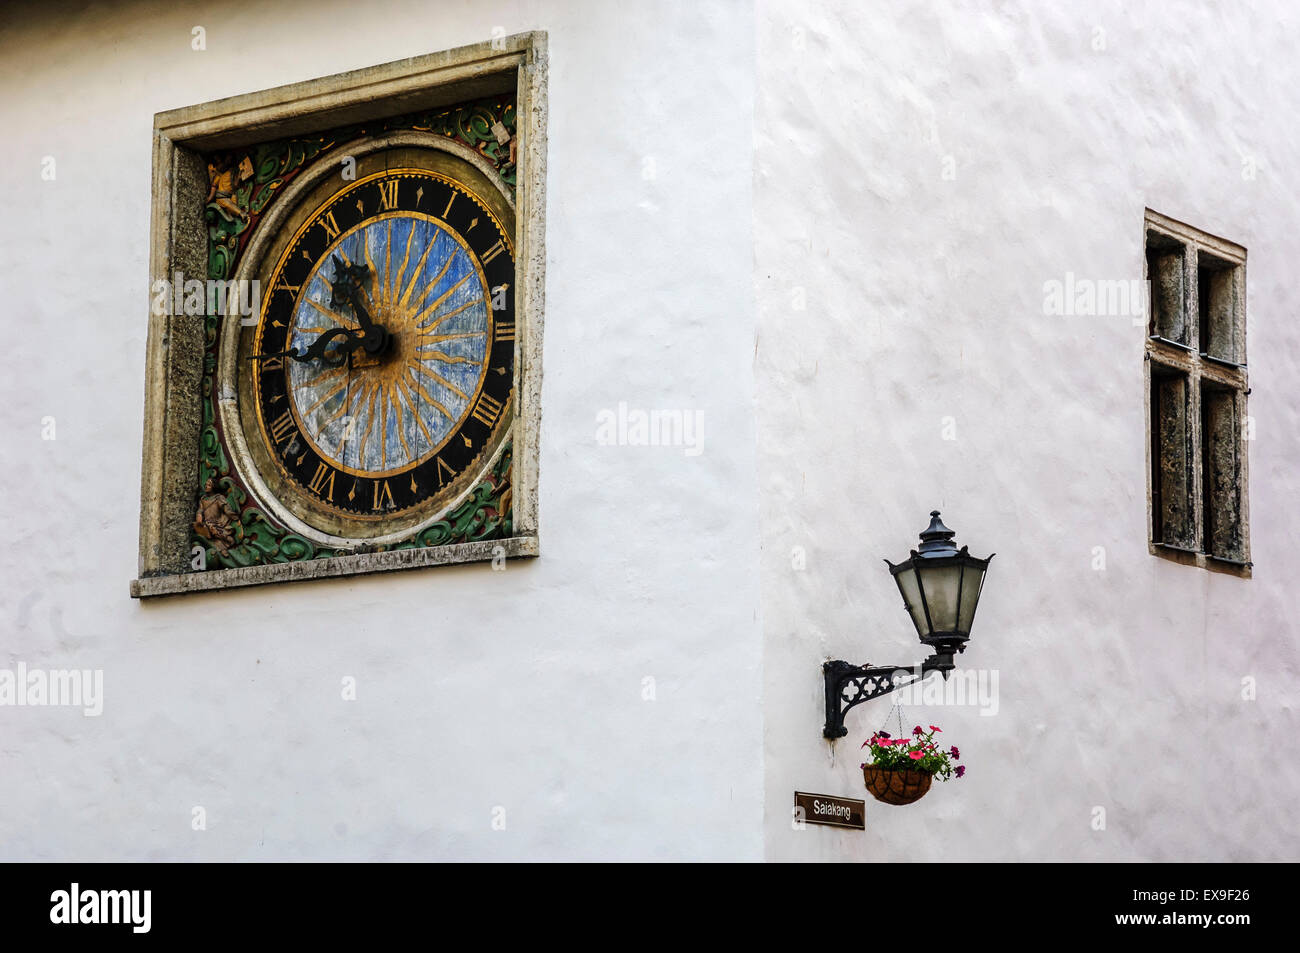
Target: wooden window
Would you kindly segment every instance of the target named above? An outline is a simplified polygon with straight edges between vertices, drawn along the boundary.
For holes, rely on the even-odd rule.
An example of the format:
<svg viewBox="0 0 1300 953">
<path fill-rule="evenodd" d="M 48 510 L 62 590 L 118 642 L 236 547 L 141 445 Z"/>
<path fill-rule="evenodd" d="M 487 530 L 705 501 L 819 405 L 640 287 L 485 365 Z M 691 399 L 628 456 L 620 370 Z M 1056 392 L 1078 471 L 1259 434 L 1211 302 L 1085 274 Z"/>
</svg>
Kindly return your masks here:
<svg viewBox="0 0 1300 953">
<path fill-rule="evenodd" d="M 1145 263 L 1149 289 L 1148 336 L 1145 348 L 1147 371 L 1150 529 L 1151 552 L 1186 563 L 1246 575 L 1250 575 L 1247 491 L 1247 381 L 1245 319 L 1245 249 L 1148 210 L 1145 223 Z"/>
<path fill-rule="evenodd" d="M 1171 344 L 1189 346 L 1186 317 L 1186 246 L 1159 232 L 1148 229 L 1146 250 L 1147 274 L 1150 290 L 1149 332 L 1154 337 Z"/>
<path fill-rule="evenodd" d="M 1196 552 L 1196 540 L 1193 498 L 1195 467 L 1191 441 L 1192 429 L 1189 417 L 1190 399 L 1187 373 L 1154 363 L 1151 368 L 1150 399 L 1152 412 L 1151 431 L 1153 444 L 1152 457 L 1155 470 L 1151 476 L 1153 527 L 1153 538 L 1156 543 L 1192 552 Z"/>
<path fill-rule="evenodd" d="M 1203 381 L 1201 397 L 1202 479 L 1203 488 L 1204 538 L 1203 550 L 1212 557 L 1237 562 L 1245 562 L 1244 530 L 1242 516 L 1242 500 L 1243 492 L 1240 414 L 1237 407 L 1239 392 L 1210 381 Z"/>
</svg>

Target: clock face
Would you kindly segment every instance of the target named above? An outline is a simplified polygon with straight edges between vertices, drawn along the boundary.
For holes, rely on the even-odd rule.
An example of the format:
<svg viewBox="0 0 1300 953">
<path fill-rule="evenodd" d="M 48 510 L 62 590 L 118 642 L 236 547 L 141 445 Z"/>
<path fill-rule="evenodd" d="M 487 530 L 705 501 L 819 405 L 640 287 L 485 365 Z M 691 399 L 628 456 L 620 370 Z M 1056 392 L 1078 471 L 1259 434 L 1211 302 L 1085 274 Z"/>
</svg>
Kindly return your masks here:
<svg viewBox="0 0 1300 953">
<path fill-rule="evenodd" d="M 263 283 L 262 310 L 241 366 L 248 400 L 245 429 L 272 492 L 308 525 L 335 536 L 370 537 L 415 524 L 453 499 L 485 467 L 511 421 L 514 373 L 514 257 L 511 232 L 474 183 L 440 170 L 405 167 L 364 174 L 313 205 L 299 220 Z"/>
</svg>

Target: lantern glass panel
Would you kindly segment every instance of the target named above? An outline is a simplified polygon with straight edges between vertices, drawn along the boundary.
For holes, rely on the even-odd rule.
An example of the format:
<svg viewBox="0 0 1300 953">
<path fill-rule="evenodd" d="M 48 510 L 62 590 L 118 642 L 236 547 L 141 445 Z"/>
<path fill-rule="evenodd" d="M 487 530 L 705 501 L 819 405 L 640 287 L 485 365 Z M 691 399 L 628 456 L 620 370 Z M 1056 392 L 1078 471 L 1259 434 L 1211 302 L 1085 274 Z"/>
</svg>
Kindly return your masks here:
<svg viewBox="0 0 1300 953">
<path fill-rule="evenodd" d="M 919 588 L 916 570 L 911 566 L 896 573 L 895 578 L 919 636 L 924 637 L 929 633 Z"/>
<path fill-rule="evenodd" d="M 918 570 L 932 628 L 931 632 L 923 634 L 948 633 L 956 631 L 958 616 L 958 593 L 961 576 L 961 566 L 954 564 L 926 567 L 922 559 Z"/>
<path fill-rule="evenodd" d="M 963 567 L 964 578 L 962 586 L 959 623 L 958 630 L 969 636 L 986 568 L 975 565 L 968 564 Z"/>
</svg>

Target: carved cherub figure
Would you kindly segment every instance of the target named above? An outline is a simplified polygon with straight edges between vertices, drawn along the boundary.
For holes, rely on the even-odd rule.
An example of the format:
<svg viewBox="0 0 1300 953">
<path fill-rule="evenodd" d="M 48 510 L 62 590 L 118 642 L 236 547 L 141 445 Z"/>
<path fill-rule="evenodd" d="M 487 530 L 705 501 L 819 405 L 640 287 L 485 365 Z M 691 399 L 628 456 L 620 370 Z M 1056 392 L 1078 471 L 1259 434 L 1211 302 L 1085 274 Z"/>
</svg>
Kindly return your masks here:
<svg viewBox="0 0 1300 953">
<path fill-rule="evenodd" d="M 217 490 L 214 477 L 206 480 L 193 527 L 197 534 L 212 541 L 213 545 L 223 556 L 228 554 L 229 548 L 235 544 L 238 512 L 230 503 L 225 494 Z"/>
<path fill-rule="evenodd" d="M 231 168 L 230 158 L 220 156 L 207 163 L 210 185 L 210 189 L 206 202 L 217 206 L 229 214 L 244 220 L 248 220 L 249 214 L 234 201 L 234 195 L 245 181 L 253 175 L 253 167 L 249 157 L 245 155 L 237 167 Z"/>
</svg>

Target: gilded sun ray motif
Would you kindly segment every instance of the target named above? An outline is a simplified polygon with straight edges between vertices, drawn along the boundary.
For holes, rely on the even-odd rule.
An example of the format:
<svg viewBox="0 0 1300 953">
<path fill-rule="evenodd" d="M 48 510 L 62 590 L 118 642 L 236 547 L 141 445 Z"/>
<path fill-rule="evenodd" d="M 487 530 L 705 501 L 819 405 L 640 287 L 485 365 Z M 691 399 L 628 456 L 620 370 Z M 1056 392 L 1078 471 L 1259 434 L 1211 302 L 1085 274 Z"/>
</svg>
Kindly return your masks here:
<svg viewBox="0 0 1300 953">
<path fill-rule="evenodd" d="M 399 379 L 398 384 L 399 391 L 404 397 L 410 415 L 415 421 L 429 444 L 433 444 L 435 441 L 419 411 L 419 402 L 410 395 L 406 381 Z"/>
<path fill-rule="evenodd" d="M 384 246 L 385 257 L 383 277 L 380 283 L 380 288 L 382 297 L 381 308 L 386 308 L 390 299 L 390 276 L 392 243 L 391 239 L 393 222 L 390 218 L 386 223 Z"/>
<path fill-rule="evenodd" d="M 471 332 L 423 336 L 422 335 L 421 340 L 427 343 L 433 343 L 466 338 L 471 338 L 485 335 L 487 333 L 480 331 L 478 332 Z"/>
<path fill-rule="evenodd" d="M 411 228 L 408 232 L 408 236 L 405 247 L 401 264 L 398 270 L 393 277 L 393 292 L 391 297 L 397 297 L 396 292 L 401 279 L 405 276 L 410 256 L 411 245 L 415 235 L 415 229 Z"/>
<path fill-rule="evenodd" d="M 432 379 L 435 384 L 442 385 L 466 402 L 470 397 L 466 394 L 451 381 L 430 369 L 422 362 L 416 362 L 413 366 L 415 370 L 420 372 Z"/>
<path fill-rule="evenodd" d="M 413 291 L 421 285 L 419 279 L 423 271 L 429 255 L 435 246 L 436 241 L 429 241 L 426 245 L 416 266 L 411 278 L 401 296 L 398 303 L 398 308 L 403 310 L 407 308 Z M 426 290 L 436 286 L 454 259 L 449 255 L 442 271 L 426 286 Z"/>
<path fill-rule="evenodd" d="M 366 449 L 372 432 L 378 422 L 374 414 L 374 407 L 376 395 L 379 389 L 378 384 L 372 383 L 367 389 L 367 393 L 365 399 L 366 409 L 362 419 L 362 425 L 363 429 L 359 449 L 359 457 L 363 460 L 367 460 Z"/>
<path fill-rule="evenodd" d="M 333 293 L 338 260 L 345 269 L 364 262 L 366 279 L 359 284 L 357 297 L 374 323 L 386 328 L 392 337 L 391 353 L 368 365 L 362 361 L 336 368 L 290 367 L 291 395 L 303 424 L 304 434 L 331 464 L 352 473 L 396 471 L 428 457 L 450 437 L 453 427 L 470 412 L 485 373 L 491 325 L 486 284 L 479 266 L 461 242 L 433 219 L 395 216 L 372 221 L 342 237 L 309 277 L 295 314 L 294 341 L 300 347 L 333 328 L 357 329 L 361 325 L 353 309 Z"/>
<path fill-rule="evenodd" d="M 462 285 L 470 279 L 472 275 L 467 274 L 459 281 L 431 304 L 422 310 L 413 321 L 417 327 L 422 326 L 427 322 L 425 318 L 437 309 L 461 288 Z"/>
<path fill-rule="evenodd" d="M 437 345 L 422 344 L 416 350 L 421 353 L 422 360 L 435 360 L 441 363 L 448 364 L 467 363 L 480 364 L 481 362 L 468 357 L 450 355 L 444 352 L 437 350 L 428 353 L 424 353 L 429 347 L 437 347 Z"/>
<path fill-rule="evenodd" d="M 422 325 L 422 333 L 427 333 L 438 327 L 441 323 L 474 306 L 482 303 L 482 298 L 475 298 L 459 306 L 453 310 L 437 316 L 437 319 L 431 323 L 426 321 Z"/>
<path fill-rule="evenodd" d="M 353 318 L 347 317 L 328 307 L 319 301 L 308 298 L 307 303 L 321 313 L 333 320 L 336 326 L 341 326 L 349 328 L 356 328 L 356 322 Z M 314 329 L 297 325 L 296 330 L 300 332 L 309 332 Z"/>
<path fill-rule="evenodd" d="M 309 417 L 322 405 L 332 398 L 337 396 L 346 389 L 347 381 L 339 383 L 316 401 L 313 405 L 302 412 L 304 417 Z"/>
<path fill-rule="evenodd" d="M 427 401 L 436 408 L 449 420 L 454 420 L 452 412 L 445 407 L 439 400 L 431 395 L 425 387 L 422 382 L 414 378 L 414 370 L 410 371 L 412 378 L 408 383 L 416 389 L 423 399 Z"/>
<path fill-rule="evenodd" d="M 331 381 L 341 376 L 347 376 L 347 367 L 338 367 L 336 368 L 327 368 L 304 382 L 303 387 L 313 387 L 321 383 Z"/>
</svg>

